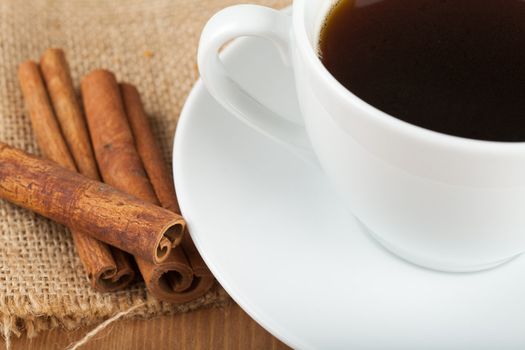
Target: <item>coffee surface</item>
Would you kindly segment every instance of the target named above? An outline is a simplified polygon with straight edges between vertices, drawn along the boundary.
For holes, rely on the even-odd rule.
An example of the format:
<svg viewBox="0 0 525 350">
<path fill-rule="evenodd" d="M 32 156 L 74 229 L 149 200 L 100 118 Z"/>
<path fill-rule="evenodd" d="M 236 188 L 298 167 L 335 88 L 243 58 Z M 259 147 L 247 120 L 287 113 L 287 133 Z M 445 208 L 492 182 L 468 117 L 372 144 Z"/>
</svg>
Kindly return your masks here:
<svg viewBox="0 0 525 350">
<path fill-rule="evenodd" d="M 422 127 L 447 134 L 475 139 L 512 142 L 525 141 L 525 2 L 521 0 L 342 0 L 330 11 L 320 35 L 319 54 L 328 71 L 345 87 L 364 101 L 397 118 Z"/>
</svg>

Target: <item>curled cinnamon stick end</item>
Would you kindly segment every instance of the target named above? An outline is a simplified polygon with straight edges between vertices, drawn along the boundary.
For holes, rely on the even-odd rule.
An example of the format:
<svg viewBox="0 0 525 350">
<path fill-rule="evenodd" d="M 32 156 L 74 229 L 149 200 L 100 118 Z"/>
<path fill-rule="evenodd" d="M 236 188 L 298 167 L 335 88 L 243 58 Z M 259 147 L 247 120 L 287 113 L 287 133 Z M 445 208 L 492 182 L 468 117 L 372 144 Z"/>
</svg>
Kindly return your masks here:
<svg viewBox="0 0 525 350">
<path fill-rule="evenodd" d="M 133 188 L 133 195 L 154 204 L 156 198 L 150 187 L 149 181 L 142 167 L 142 163 L 136 152 L 133 137 L 128 125 L 116 77 L 111 72 L 104 70 L 95 70 L 87 75 L 81 82 L 81 89 L 89 128 L 97 162 L 104 182 L 128 192 L 128 188 Z M 160 262 L 167 258 L 172 248 L 180 244 L 183 236 L 183 231 L 180 226 L 178 230 L 166 230 L 157 243 L 157 250 L 155 262 Z"/>
<path fill-rule="evenodd" d="M 58 125 L 37 65 L 30 60 L 21 64 L 18 72 L 20 83 L 37 141 L 42 151 L 48 159 L 52 160 L 66 168 L 75 172 L 76 166 L 63 139 L 59 125 Z M 70 229 L 76 249 L 93 288 L 102 292 L 106 292 L 123 289 L 134 279 L 134 272 L 126 260 L 120 258 L 116 259 L 107 245 L 73 228 Z"/>
<path fill-rule="evenodd" d="M 73 238 L 81 261 L 87 273 L 92 287 L 98 291 L 103 292 L 111 292 L 124 289 L 135 279 L 135 272 L 129 260 L 129 255 L 117 249 L 113 249 L 102 243 L 97 241 L 101 246 L 101 250 L 93 249 L 93 244 L 82 237 L 92 238 L 79 232 L 78 234 L 73 234 Z"/>
<path fill-rule="evenodd" d="M 193 277 L 191 284 L 185 289 L 180 288 L 176 289 L 170 284 L 173 277 L 169 275 L 172 272 L 168 272 L 167 278 L 165 274 L 154 283 L 162 285 L 166 285 L 166 287 L 155 287 L 156 291 L 153 295 L 159 300 L 169 302 L 176 304 L 183 304 L 194 300 L 202 296 L 208 292 L 215 283 L 213 276 L 202 277 Z M 166 280 L 169 282 L 166 284 Z"/>
<path fill-rule="evenodd" d="M 142 275 L 150 293 L 158 299 L 162 301 L 176 303 L 180 303 L 179 297 L 179 293 L 190 287 L 193 281 L 193 273 L 181 249 L 174 249 L 171 253 L 168 259 L 158 265 L 144 264 L 137 258 L 137 262 L 141 270 Z"/>
<path fill-rule="evenodd" d="M 133 85 L 121 82 L 120 87 L 128 120 L 134 137 L 136 147 L 153 188 L 160 203 L 164 208 L 180 214 L 180 208 L 177 199 L 174 184 L 168 167 L 162 155 L 160 148 L 152 131 L 138 91 Z M 182 248 L 191 265 L 194 276 L 194 281 L 184 292 L 179 298 L 187 298 L 194 299 L 206 293 L 214 285 L 214 278 L 195 246 L 189 234 L 186 234 L 182 242 Z"/>
<path fill-rule="evenodd" d="M 15 204 L 35 212 L 80 232 L 88 234 L 99 240 L 151 262 L 157 262 L 158 243 L 168 230 L 179 234 L 184 230 L 185 223 L 182 217 L 167 210 L 138 199 L 99 182 L 91 180 L 77 173 L 61 167 L 55 163 L 40 159 L 0 142 L 0 197 Z"/>
</svg>

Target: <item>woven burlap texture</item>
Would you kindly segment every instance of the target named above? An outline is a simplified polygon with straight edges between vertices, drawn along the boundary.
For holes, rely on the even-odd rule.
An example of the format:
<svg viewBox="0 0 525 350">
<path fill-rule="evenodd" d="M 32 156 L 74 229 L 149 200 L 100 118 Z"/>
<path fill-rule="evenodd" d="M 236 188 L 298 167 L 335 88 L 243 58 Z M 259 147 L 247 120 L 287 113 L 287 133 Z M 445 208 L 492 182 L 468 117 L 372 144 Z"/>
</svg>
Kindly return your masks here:
<svg viewBox="0 0 525 350">
<path fill-rule="evenodd" d="M 40 154 L 34 139 L 29 120 L 24 110 L 22 98 L 16 76 L 17 64 L 28 59 L 38 59 L 47 47 L 62 47 L 65 51 L 77 86 L 81 77 L 94 68 L 106 68 L 115 72 L 118 78 L 136 84 L 141 94 L 155 131 L 161 141 L 166 160 L 170 159 L 172 140 L 180 111 L 187 95 L 198 76 L 195 60 L 199 36 L 206 21 L 212 14 L 224 7 L 243 2 L 255 3 L 281 8 L 289 4 L 290 0 L 158 0 L 130 1 L 76 0 L 22 1 L 0 0 L 0 140 L 32 153 Z M 100 294 L 91 289 L 68 232 L 64 227 L 0 200 L 0 320 L 4 336 L 9 333 L 34 335 L 40 331 L 60 326 L 70 329 L 93 324 L 131 307 L 145 302 L 146 306 L 133 313 L 134 317 L 151 317 L 156 315 L 186 311 L 209 305 L 219 305 L 229 298 L 219 285 L 201 299 L 182 306 L 159 303 L 147 295 L 143 284 L 137 284 L 125 291 L 111 294 Z"/>
</svg>

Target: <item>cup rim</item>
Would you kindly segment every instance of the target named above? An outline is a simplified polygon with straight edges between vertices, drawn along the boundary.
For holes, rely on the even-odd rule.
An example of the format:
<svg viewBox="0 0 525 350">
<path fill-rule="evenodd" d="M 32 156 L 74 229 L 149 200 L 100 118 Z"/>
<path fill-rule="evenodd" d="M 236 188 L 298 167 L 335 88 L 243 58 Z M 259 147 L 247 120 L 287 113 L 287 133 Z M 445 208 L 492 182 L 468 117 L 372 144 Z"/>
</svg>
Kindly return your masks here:
<svg viewBox="0 0 525 350">
<path fill-rule="evenodd" d="M 293 21 L 292 25 L 296 39 L 295 42 L 301 53 L 301 55 L 315 70 L 321 78 L 324 83 L 338 96 L 342 99 L 348 101 L 374 119 L 378 122 L 385 123 L 391 128 L 405 136 L 445 146 L 451 146 L 473 151 L 479 151 L 503 153 L 518 153 L 523 154 L 525 151 L 525 141 L 514 142 L 481 140 L 446 134 L 409 123 L 384 112 L 366 102 L 353 93 L 339 82 L 327 69 L 323 64 L 308 37 L 305 20 L 305 7 L 309 0 L 294 0 L 293 5 Z"/>
</svg>

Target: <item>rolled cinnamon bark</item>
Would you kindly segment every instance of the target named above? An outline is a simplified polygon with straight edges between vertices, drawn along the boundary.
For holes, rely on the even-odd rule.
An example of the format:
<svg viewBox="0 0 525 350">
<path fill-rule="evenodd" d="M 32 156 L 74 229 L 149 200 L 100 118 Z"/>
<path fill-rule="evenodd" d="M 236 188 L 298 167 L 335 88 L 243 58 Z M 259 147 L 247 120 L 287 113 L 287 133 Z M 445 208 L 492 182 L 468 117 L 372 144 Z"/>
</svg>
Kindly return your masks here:
<svg viewBox="0 0 525 350">
<path fill-rule="evenodd" d="M 53 106 L 54 111 L 63 133 L 67 145 L 80 173 L 92 179 L 98 180 L 99 176 L 84 117 L 76 96 L 69 68 L 63 51 L 59 49 L 48 49 L 42 56 L 40 62 L 40 66 Z"/>
<path fill-rule="evenodd" d="M 185 223 L 181 216 L 115 189 L 105 184 L 89 179 L 82 175 L 64 168 L 52 162 L 37 158 L 0 142 L 0 197 L 78 231 L 88 234 L 95 238 L 152 262 L 161 262 L 167 258 L 173 241 L 182 235 Z"/>
<path fill-rule="evenodd" d="M 90 132 L 97 160 L 102 177 L 105 182 L 128 193 L 151 203 L 158 204 L 158 200 L 146 174 L 141 160 L 135 148 L 135 143 L 126 117 L 118 84 L 115 77 L 111 72 L 104 70 L 97 70 L 90 73 L 82 80 L 81 87 Z M 138 265 L 150 293 L 158 299 L 175 303 L 188 302 L 187 298 L 181 298 L 179 292 L 190 287 L 193 280 L 193 274 L 188 262 L 181 248 L 175 248 L 168 259 L 161 264 L 153 265 L 145 263 L 141 259 L 137 259 Z"/>
<path fill-rule="evenodd" d="M 140 259 L 136 259 L 139 268 L 148 290 L 153 296 L 159 300 L 179 304 L 194 300 L 181 297 L 180 293 L 190 287 L 193 281 L 193 273 L 180 247 L 172 250 L 168 259 L 159 264 L 151 264 Z"/>
<path fill-rule="evenodd" d="M 167 165 L 163 158 L 161 151 L 152 131 L 138 91 L 132 84 L 122 83 L 120 87 L 128 120 L 134 137 L 136 147 L 153 188 L 160 203 L 163 207 L 179 214 L 181 213 L 176 194 L 174 184 Z M 187 232 L 181 244 L 183 250 L 190 263 L 194 276 L 194 281 L 190 287 L 183 292 L 190 300 L 195 299 L 204 294 L 214 285 L 214 278 L 196 248 L 189 234 Z"/>
<path fill-rule="evenodd" d="M 21 64 L 18 72 L 20 84 L 38 143 L 43 153 L 51 160 L 72 171 L 76 171 L 76 167 L 63 138 L 48 98 L 46 90 L 36 63 L 29 61 Z M 123 289 L 134 279 L 135 273 L 122 251 L 111 252 L 110 248 L 105 244 L 73 228 L 70 230 L 80 259 L 88 275 L 92 288 L 102 292 L 108 292 Z"/>
<path fill-rule="evenodd" d="M 41 58 L 40 65 L 46 86 L 52 102 L 54 111 L 71 155 L 80 173 L 96 181 L 101 181 L 92 149 L 85 118 L 76 95 L 69 67 L 64 52 L 60 49 L 47 49 Z M 110 251 L 117 265 L 114 277 L 109 273 L 109 277 L 97 280 L 98 289 L 102 290 L 112 287 L 107 282 L 108 278 L 124 277 L 131 282 L 135 276 L 135 272 L 130 262 L 131 256 L 118 248 L 106 246 Z M 59 135 L 50 139 L 49 144 L 59 139 Z M 65 165 L 55 159 L 60 165 Z M 126 287 L 122 284 L 121 288 Z"/>
</svg>

